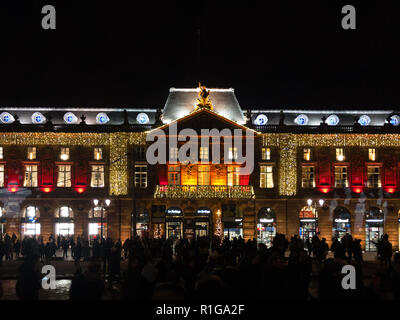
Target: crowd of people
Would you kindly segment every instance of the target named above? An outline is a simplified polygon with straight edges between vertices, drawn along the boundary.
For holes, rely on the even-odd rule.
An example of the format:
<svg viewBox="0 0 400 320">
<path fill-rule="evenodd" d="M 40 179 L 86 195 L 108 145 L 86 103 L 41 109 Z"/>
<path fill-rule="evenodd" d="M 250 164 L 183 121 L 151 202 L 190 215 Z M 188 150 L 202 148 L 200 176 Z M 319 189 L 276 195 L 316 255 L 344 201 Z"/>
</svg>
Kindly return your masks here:
<svg viewBox="0 0 400 320">
<path fill-rule="evenodd" d="M 44 262 L 54 256 L 54 250 L 63 249 L 64 257 L 68 255 L 67 245 L 71 250 L 76 266 L 76 273 L 72 281 L 69 294 L 71 300 L 90 299 L 102 299 L 109 288 L 118 281 L 120 289 L 120 298 L 129 300 L 156 299 L 296 299 L 304 300 L 316 299 L 379 299 L 382 289 L 391 294 L 393 298 L 400 299 L 400 254 L 396 253 L 392 262 L 390 257 L 387 261 L 387 252 L 390 242 L 386 234 L 377 242 L 378 254 L 388 266 L 384 273 L 378 274 L 376 279 L 367 285 L 362 281 L 363 265 L 360 241 L 346 234 L 341 240 L 334 240 L 330 248 L 325 239 L 320 239 L 318 234 L 305 243 L 295 235 L 289 240 L 282 234 L 277 234 L 273 240 L 270 249 L 253 239 L 246 241 L 241 238 L 230 240 L 226 238 L 222 241 L 218 238 L 199 238 L 195 240 L 149 239 L 134 238 L 126 239 L 123 243 L 108 238 L 101 241 L 95 239 L 90 243 L 81 237 L 56 239 L 52 235 L 44 246 L 44 258 L 41 249 L 44 239 L 26 238 L 21 241 L 21 253 L 25 258 L 19 269 L 16 291 L 19 299 L 38 299 L 41 276 L 38 270 L 40 259 Z M 341 268 L 347 264 L 354 264 L 357 274 L 357 285 L 355 290 L 344 290 L 341 284 L 342 277 Z M 317 297 L 309 295 L 311 280 L 318 281 L 318 292 Z M 2 241 L 4 247 L 15 246 L 18 240 L 12 236 Z M 82 259 L 89 260 L 86 270 L 82 270 L 79 263 Z M 121 272 L 121 262 L 125 258 L 127 262 L 127 269 Z M 333 251 L 334 258 L 326 258 L 329 248 Z"/>
</svg>

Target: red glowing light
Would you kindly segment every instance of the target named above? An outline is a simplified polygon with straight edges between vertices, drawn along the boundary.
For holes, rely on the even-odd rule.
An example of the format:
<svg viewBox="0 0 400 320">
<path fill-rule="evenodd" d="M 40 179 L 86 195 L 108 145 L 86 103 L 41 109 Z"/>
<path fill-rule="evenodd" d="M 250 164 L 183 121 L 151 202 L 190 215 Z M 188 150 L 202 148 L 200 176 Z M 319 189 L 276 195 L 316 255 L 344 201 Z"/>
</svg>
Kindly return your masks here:
<svg viewBox="0 0 400 320">
<path fill-rule="evenodd" d="M 353 191 L 356 193 L 361 193 L 362 192 L 362 188 L 360 187 L 357 187 L 353 188 Z"/>
<path fill-rule="evenodd" d="M 320 191 L 324 193 L 328 193 L 330 190 L 330 188 L 328 187 L 320 187 Z"/>
<path fill-rule="evenodd" d="M 81 187 L 79 187 L 76 189 L 78 193 L 83 193 L 85 190 L 85 188 Z"/>
<path fill-rule="evenodd" d="M 8 187 L 8 191 L 14 193 L 18 191 L 18 185 L 14 184 L 9 184 Z"/>
<path fill-rule="evenodd" d="M 388 193 L 394 193 L 396 190 L 396 188 L 394 187 L 387 187 L 386 190 Z"/>
<path fill-rule="evenodd" d="M 51 192 L 51 188 L 50 187 L 46 187 L 41 190 L 46 193 L 47 193 Z"/>
</svg>

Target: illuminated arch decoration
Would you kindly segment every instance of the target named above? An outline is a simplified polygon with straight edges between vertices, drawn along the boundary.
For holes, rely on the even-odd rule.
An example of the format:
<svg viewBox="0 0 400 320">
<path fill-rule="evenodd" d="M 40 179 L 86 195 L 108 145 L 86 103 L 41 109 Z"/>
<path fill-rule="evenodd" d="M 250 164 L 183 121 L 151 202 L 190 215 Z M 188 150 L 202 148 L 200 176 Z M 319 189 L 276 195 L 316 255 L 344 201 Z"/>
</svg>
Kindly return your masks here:
<svg viewBox="0 0 400 320">
<path fill-rule="evenodd" d="M 398 126 L 400 123 L 400 116 L 396 115 L 394 115 L 390 117 L 390 124 L 394 126 Z"/>
<path fill-rule="evenodd" d="M 35 206 L 26 206 L 23 210 L 22 216 L 30 222 L 34 222 L 36 219 L 40 217 L 40 213 L 39 209 Z"/>
<path fill-rule="evenodd" d="M 268 117 L 265 114 L 261 114 L 259 115 L 255 118 L 254 123 L 256 125 L 266 125 L 268 121 Z"/>
<path fill-rule="evenodd" d="M 65 113 L 63 118 L 65 123 L 68 124 L 76 124 L 78 122 L 78 118 L 76 117 L 74 113 L 70 112 L 66 112 L 68 113 Z"/>
<path fill-rule="evenodd" d="M 149 118 L 147 114 L 142 112 L 138 114 L 136 118 L 137 122 L 141 124 L 145 124 L 149 123 Z"/>
<path fill-rule="evenodd" d="M 311 206 L 305 206 L 300 210 L 299 215 L 299 219 L 317 219 L 318 217 L 318 212 L 315 207 Z"/>
<path fill-rule="evenodd" d="M 32 114 L 31 119 L 33 124 L 41 124 L 45 122 L 46 121 L 46 117 L 41 113 L 40 112 L 36 112 Z"/>
<path fill-rule="evenodd" d="M 339 124 L 340 120 L 338 116 L 336 115 L 331 115 L 326 119 L 325 123 L 331 126 L 335 126 Z"/>
<path fill-rule="evenodd" d="M 374 207 L 370 207 L 365 213 L 365 220 L 368 222 L 383 222 L 384 220 L 384 214 L 382 209 L 372 206 Z"/>
<path fill-rule="evenodd" d="M 9 113 L 8 112 L 4 112 L 0 114 L 0 122 L 4 124 L 10 124 L 14 122 L 15 120 L 13 116 Z"/>
<path fill-rule="evenodd" d="M 371 118 L 367 115 L 364 115 L 360 116 L 360 117 L 358 121 L 359 124 L 363 126 L 368 126 L 370 124 L 371 120 Z"/>
<path fill-rule="evenodd" d="M 102 124 L 100 125 L 108 123 L 110 119 L 106 113 L 100 112 L 102 113 L 98 113 L 96 117 L 96 123 L 98 124 Z"/>
<path fill-rule="evenodd" d="M 309 120 L 308 116 L 304 114 L 301 114 L 295 118 L 294 122 L 299 125 L 307 125 Z"/>
</svg>

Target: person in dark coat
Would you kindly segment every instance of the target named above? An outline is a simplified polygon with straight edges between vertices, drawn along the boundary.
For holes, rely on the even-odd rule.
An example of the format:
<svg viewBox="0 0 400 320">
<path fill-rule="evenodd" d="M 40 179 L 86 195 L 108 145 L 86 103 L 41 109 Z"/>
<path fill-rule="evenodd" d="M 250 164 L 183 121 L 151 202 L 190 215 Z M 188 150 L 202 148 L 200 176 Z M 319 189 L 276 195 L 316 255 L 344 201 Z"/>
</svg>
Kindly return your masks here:
<svg viewBox="0 0 400 320">
<path fill-rule="evenodd" d="M 14 247 L 17 259 L 18 258 L 19 258 L 21 250 L 21 245 L 20 240 L 16 240 Z"/>
<path fill-rule="evenodd" d="M 40 274 L 38 268 L 38 256 L 28 256 L 25 260 L 21 265 L 18 271 L 17 281 L 16 286 L 16 293 L 18 298 L 22 300 L 38 300 L 39 296 L 39 292 L 41 279 Z"/>
<path fill-rule="evenodd" d="M 84 273 L 77 274 L 73 279 L 71 285 L 69 295 L 70 300 L 101 300 L 105 290 L 104 282 L 102 278 L 101 271 L 101 265 L 97 262 L 90 262 L 88 266 L 88 270 Z"/>
</svg>

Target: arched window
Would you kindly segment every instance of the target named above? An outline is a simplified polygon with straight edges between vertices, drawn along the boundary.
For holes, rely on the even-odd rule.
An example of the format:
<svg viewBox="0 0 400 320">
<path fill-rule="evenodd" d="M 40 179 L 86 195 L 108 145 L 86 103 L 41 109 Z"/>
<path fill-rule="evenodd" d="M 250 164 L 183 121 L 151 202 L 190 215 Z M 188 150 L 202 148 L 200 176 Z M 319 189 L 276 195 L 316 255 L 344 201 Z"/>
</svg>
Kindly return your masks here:
<svg viewBox="0 0 400 320">
<path fill-rule="evenodd" d="M 384 219 L 384 215 L 382 209 L 381 209 L 377 207 L 370 207 L 366 212 L 365 219 L 368 220 L 382 220 Z"/>
<path fill-rule="evenodd" d="M 309 218 L 314 219 L 318 218 L 318 213 L 315 207 L 311 206 L 307 206 L 303 207 L 299 214 L 299 218 L 301 219 L 305 219 Z"/>
<path fill-rule="evenodd" d="M 337 222 L 345 222 L 349 223 L 351 220 L 351 216 L 349 211 L 344 207 L 336 207 L 334 211 L 334 221 Z"/>
<path fill-rule="evenodd" d="M 269 207 L 264 207 L 260 209 L 258 213 L 258 221 L 264 223 L 271 223 L 275 222 L 276 218 L 276 215 L 274 211 Z"/>
<path fill-rule="evenodd" d="M 94 207 L 96 208 L 92 208 L 89 212 L 89 218 L 101 218 L 102 214 L 102 207 Z M 107 210 L 103 208 L 103 219 L 104 217 L 105 219 Z"/>
<path fill-rule="evenodd" d="M 39 209 L 35 206 L 28 206 L 24 209 L 23 213 L 23 217 L 26 218 L 36 218 L 40 217 L 40 214 Z"/>
<path fill-rule="evenodd" d="M 73 211 L 70 207 L 66 206 L 62 206 L 58 208 L 57 208 L 55 212 L 55 218 L 73 218 Z"/>
</svg>

